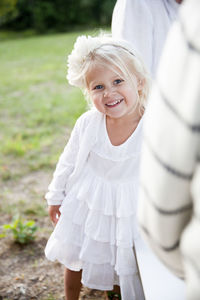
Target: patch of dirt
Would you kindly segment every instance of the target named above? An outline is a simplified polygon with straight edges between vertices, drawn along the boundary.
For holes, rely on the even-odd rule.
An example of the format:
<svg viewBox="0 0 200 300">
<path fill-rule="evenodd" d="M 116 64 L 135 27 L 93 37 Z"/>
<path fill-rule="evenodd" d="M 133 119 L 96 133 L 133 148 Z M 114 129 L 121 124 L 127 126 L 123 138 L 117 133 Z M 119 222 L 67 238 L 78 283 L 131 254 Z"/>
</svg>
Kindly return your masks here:
<svg viewBox="0 0 200 300">
<path fill-rule="evenodd" d="M 47 215 L 36 214 L 31 216 L 25 216 L 26 219 L 34 219 L 39 229 L 36 235 L 35 241 L 25 246 L 22 246 L 13 242 L 12 236 L 8 236 L 0 240 L 0 300 L 29 300 L 33 299 L 50 300 L 64 300 L 63 270 L 63 266 L 58 263 L 53 263 L 47 260 L 44 255 L 44 249 L 48 238 L 52 229 L 51 223 Z M 47 206 L 43 198 L 50 180 L 52 174 L 41 171 L 29 175 L 16 181 L 8 181 L 0 184 L 0 189 L 4 192 L 1 200 L 0 223 L 2 225 L 10 222 L 12 218 L 12 205 L 17 206 L 18 201 L 25 200 L 24 205 L 26 209 L 35 205 L 42 205 L 45 212 Z M 105 300 L 103 292 L 90 289 L 83 287 L 79 299 L 92 299 Z M 10 205 L 10 211 L 3 210 L 5 205 Z M 23 213 L 23 205 L 18 209 Z"/>
</svg>

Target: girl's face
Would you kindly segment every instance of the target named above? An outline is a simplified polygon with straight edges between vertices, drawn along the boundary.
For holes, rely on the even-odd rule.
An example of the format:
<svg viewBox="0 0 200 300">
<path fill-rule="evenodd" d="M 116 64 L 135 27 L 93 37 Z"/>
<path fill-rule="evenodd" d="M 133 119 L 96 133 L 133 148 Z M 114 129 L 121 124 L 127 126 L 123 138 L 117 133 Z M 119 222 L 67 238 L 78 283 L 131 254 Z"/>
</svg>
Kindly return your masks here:
<svg viewBox="0 0 200 300">
<path fill-rule="evenodd" d="M 86 78 L 87 84 L 87 88 L 91 99 L 97 110 L 105 114 L 109 117 L 114 119 L 121 118 L 128 116 L 136 112 L 138 94 L 137 90 L 140 90 L 141 88 L 135 75 L 134 79 L 136 89 L 126 78 L 125 80 L 120 70 L 115 67 L 111 70 L 111 69 L 103 65 L 94 64 L 94 65 L 88 72 Z"/>
</svg>

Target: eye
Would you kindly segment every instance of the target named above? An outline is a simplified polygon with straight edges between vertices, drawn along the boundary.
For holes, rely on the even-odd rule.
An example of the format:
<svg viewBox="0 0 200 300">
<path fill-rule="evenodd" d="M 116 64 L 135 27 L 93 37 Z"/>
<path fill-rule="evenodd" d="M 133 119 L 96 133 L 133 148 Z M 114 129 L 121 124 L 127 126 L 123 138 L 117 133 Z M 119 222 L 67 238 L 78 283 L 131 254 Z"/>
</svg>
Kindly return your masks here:
<svg viewBox="0 0 200 300">
<path fill-rule="evenodd" d="M 114 84 L 118 85 L 119 84 L 125 80 L 120 79 L 116 79 L 115 81 L 114 79 Z"/>
<path fill-rule="evenodd" d="M 103 85 L 98 85 L 93 88 L 94 90 L 98 90 L 103 88 Z"/>
</svg>

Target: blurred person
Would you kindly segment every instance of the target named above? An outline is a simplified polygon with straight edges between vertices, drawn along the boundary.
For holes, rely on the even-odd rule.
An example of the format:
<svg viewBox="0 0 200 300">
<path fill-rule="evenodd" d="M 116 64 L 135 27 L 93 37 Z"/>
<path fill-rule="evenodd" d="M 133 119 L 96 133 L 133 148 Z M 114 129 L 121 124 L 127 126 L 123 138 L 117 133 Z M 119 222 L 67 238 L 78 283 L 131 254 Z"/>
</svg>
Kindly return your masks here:
<svg viewBox="0 0 200 300">
<path fill-rule="evenodd" d="M 155 77 L 156 70 L 167 34 L 172 22 L 176 19 L 179 6 L 179 4 L 183 1 L 181 0 L 117 0 L 113 13 L 112 20 L 112 34 L 114 38 L 124 39 L 130 42 L 141 56 L 153 77 Z"/>
<path fill-rule="evenodd" d="M 144 143 L 142 152 L 141 171 L 141 185 L 139 201 L 139 221 L 143 235 L 157 255 L 172 272 L 186 281 L 187 300 L 200 300 L 200 177 L 200 13 L 200 0 L 185 0 L 182 5 L 178 22 L 174 24 L 167 39 L 158 72 L 156 83 L 151 94 L 145 117 L 144 128 Z"/>
<path fill-rule="evenodd" d="M 136 56 L 131 46 L 126 41 L 119 41 L 106 36 L 94 37 L 81 36 L 77 39 L 72 52 L 68 59 L 68 79 L 69 83 L 85 90 L 95 108 L 85 113 L 77 120 L 69 141 L 60 158 L 46 197 L 49 205 L 49 216 L 56 226 L 47 244 L 45 251 L 47 258 L 53 261 L 57 260 L 65 266 L 65 289 L 66 299 L 71 300 L 78 299 L 81 286 L 81 283 L 87 287 L 110 292 L 108 294 L 109 299 L 135 300 L 143 300 L 144 296 L 134 250 L 134 242 L 138 237 L 137 223 L 136 219 L 139 159 L 142 136 L 142 130 L 143 114 L 149 89 L 149 75 L 140 59 Z"/>
</svg>

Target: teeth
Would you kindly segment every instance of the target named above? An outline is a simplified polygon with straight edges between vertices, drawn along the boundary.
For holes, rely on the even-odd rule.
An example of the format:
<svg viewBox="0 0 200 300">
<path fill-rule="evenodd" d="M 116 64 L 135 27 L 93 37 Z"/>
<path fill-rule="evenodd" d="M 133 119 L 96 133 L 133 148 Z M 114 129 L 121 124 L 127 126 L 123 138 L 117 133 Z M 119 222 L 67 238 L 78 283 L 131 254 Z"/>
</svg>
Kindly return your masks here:
<svg viewBox="0 0 200 300">
<path fill-rule="evenodd" d="M 108 106 L 112 106 L 120 102 L 122 100 L 117 100 L 111 103 L 107 103 L 106 105 Z"/>
</svg>

